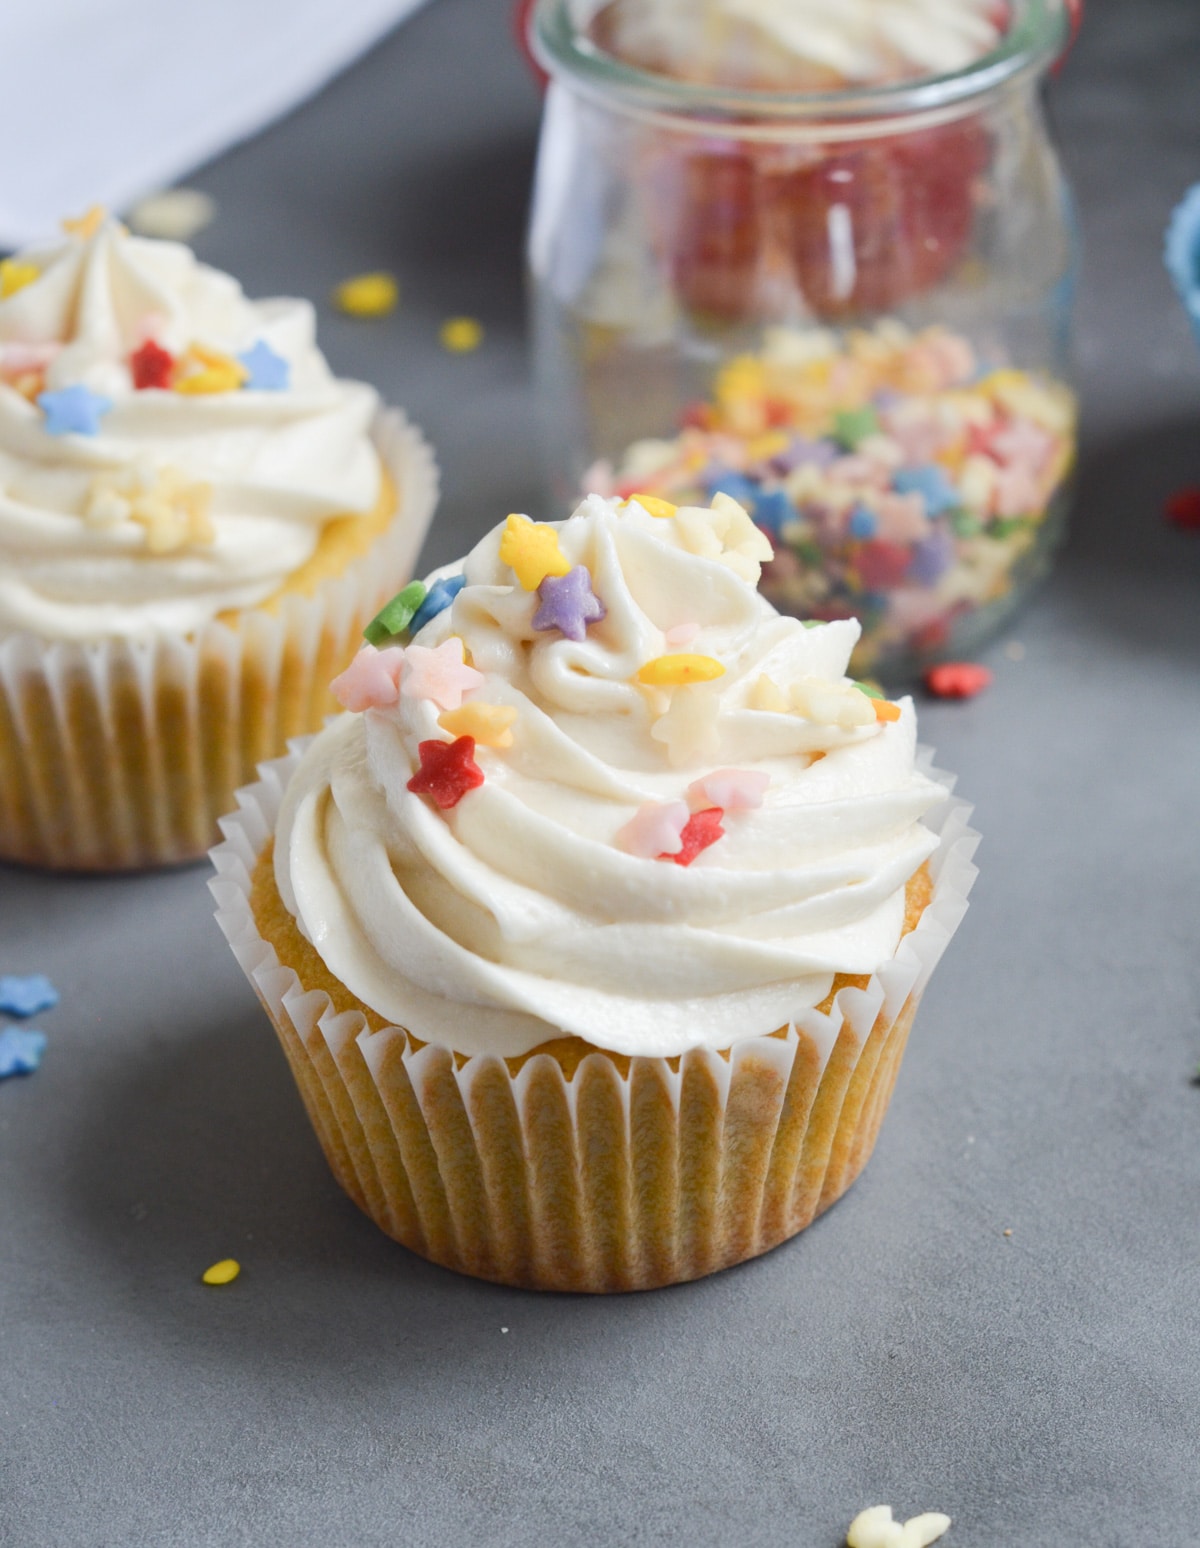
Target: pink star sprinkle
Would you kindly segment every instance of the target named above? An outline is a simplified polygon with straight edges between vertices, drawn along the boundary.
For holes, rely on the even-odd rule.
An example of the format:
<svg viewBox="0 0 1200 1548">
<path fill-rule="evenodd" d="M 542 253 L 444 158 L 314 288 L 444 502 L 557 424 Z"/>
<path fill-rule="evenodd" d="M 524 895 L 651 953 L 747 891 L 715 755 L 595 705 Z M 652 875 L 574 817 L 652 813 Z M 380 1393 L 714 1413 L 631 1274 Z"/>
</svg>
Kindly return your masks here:
<svg viewBox="0 0 1200 1548">
<path fill-rule="evenodd" d="M 406 654 L 408 669 L 401 687 L 402 696 L 433 701 L 440 709 L 448 711 L 459 709 L 465 696 L 484 684 L 484 675 L 465 664 L 463 640 L 456 636 L 451 636 L 435 649 L 411 645 Z"/>
<path fill-rule="evenodd" d="M 701 631 L 701 627 L 698 623 L 683 622 L 666 631 L 664 637 L 667 644 L 673 647 L 684 647 L 692 643 Z"/>
<path fill-rule="evenodd" d="M 758 809 L 762 805 L 765 792 L 770 783 L 770 776 L 760 772 L 731 769 L 719 769 L 692 783 L 687 790 L 687 796 L 694 809 L 717 807 L 729 812 Z"/>
<path fill-rule="evenodd" d="M 405 651 L 397 646 L 379 650 L 368 644 L 361 649 L 344 672 L 331 682 L 331 691 L 344 709 L 357 712 L 372 708 L 390 707 L 398 701 L 400 679 L 405 663 Z"/>
<path fill-rule="evenodd" d="M 661 855 L 674 856 L 683 848 L 681 834 L 692 816 L 685 802 L 676 801 L 668 803 L 647 803 L 641 806 L 634 818 L 616 834 L 616 844 L 638 858 L 655 859 Z"/>
</svg>

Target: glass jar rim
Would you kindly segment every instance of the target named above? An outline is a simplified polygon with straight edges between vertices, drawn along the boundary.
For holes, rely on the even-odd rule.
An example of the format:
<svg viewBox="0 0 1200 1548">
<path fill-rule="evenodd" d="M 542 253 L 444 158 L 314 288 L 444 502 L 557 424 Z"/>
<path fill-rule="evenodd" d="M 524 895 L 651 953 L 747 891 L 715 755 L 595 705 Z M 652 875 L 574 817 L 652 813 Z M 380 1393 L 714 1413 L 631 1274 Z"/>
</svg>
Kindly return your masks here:
<svg viewBox="0 0 1200 1548">
<path fill-rule="evenodd" d="M 528 21 L 528 43 L 538 63 L 554 78 L 565 77 L 589 95 L 622 102 L 634 109 L 716 123 L 764 119 L 797 123 L 898 118 L 956 108 L 964 112 L 971 102 L 1019 79 L 1045 72 L 1061 54 L 1068 40 L 1068 16 L 1063 0 L 1010 0 L 1015 14 L 997 46 L 960 71 L 890 84 L 817 92 L 763 91 L 696 84 L 631 66 L 591 43 L 570 13 L 578 7 L 572 0 L 535 0 Z"/>
</svg>

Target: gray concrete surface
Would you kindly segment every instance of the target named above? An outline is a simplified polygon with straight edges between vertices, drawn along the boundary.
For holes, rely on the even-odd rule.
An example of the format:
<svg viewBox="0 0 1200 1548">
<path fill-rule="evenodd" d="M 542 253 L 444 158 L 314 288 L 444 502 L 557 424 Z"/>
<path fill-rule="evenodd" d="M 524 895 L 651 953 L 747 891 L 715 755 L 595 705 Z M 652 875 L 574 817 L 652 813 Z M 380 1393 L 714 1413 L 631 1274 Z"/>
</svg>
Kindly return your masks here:
<svg viewBox="0 0 1200 1548">
<path fill-rule="evenodd" d="M 977 806 L 982 873 L 971 912 L 929 991 L 875 1160 L 845 1201 L 803 1236 L 757 1263 L 672 1292 L 612 1299 L 543 1298 L 473 1283 L 414 1259 L 358 1215 L 329 1178 L 266 1022 L 212 922 L 204 868 L 144 878 L 73 881 L 0 870 L 0 971 L 47 971 L 63 990 L 41 1072 L 0 1086 L 0 1542 L 7 1548 L 375 1548 L 626 1548 L 835 1548 L 853 1514 L 872 1502 L 952 1514 L 952 1548 L 1185 1548 L 1200 1542 L 1200 1088 L 1200 864 L 1200 544 L 1161 523 L 1162 496 L 1200 475 L 1200 363 L 1159 266 L 1160 235 L 1173 199 L 1200 174 L 1200 13 L 1192 0 L 1091 0 L 1091 25 L 1053 97 L 1088 244 L 1079 351 L 1088 427 L 1075 534 L 1052 583 L 1010 629 L 1025 658 L 994 648 L 995 688 L 971 705 L 925 707 L 922 729 Z M 519 244 L 539 104 L 508 42 L 506 0 L 438 0 L 315 102 L 193 179 L 216 196 L 222 216 L 197 245 L 257 293 L 324 293 L 345 273 L 386 264 L 404 276 L 403 307 L 384 324 L 322 317 L 323 341 L 336 368 L 373 379 L 427 428 L 444 458 L 446 498 L 425 561 L 448 560 L 503 513 L 535 498 Z M 458 360 L 436 348 L 436 323 L 457 311 L 484 318 L 487 347 Z M 238 1284 L 216 1293 L 196 1282 L 205 1265 L 230 1253 L 245 1264 Z"/>
</svg>

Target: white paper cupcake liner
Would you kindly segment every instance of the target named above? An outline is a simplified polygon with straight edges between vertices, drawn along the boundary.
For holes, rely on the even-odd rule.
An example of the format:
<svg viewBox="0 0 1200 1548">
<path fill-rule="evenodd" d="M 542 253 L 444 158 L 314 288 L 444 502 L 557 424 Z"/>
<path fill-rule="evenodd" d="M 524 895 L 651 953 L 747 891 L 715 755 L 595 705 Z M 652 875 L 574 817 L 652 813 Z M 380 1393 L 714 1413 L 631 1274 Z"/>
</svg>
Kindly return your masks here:
<svg viewBox="0 0 1200 1548">
<path fill-rule="evenodd" d="M 128 869 L 197 859 L 217 837 L 217 820 L 262 760 L 278 755 L 293 737 L 317 730 L 335 706 L 327 686 L 354 652 L 364 625 L 410 577 L 437 501 L 438 471 L 429 445 L 399 410 L 378 414 L 372 436 L 397 489 L 398 513 L 370 548 L 339 574 L 322 581 L 311 596 L 286 595 L 275 610 L 247 609 L 233 623 L 214 621 L 192 635 L 88 643 L 50 642 L 24 632 L 0 639 L 0 858 L 65 869 Z"/>
<path fill-rule="evenodd" d="M 304 749 L 299 742 L 286 757 L 263 766 L 260 783 L 238 792 L 239 811 L 221 821 L 226 840 L 212 851 L 218 922 L 275 1026 L 330 1166 L 349 1195 L 390 1235 L 433 1261 L 487 1279 L 534 1288 L 596 1292 L 644 1288 L 690 1279 L 764 1252 L 797 1232 L 845 1191 L 870 1155 L 892 1088 L 912 1017 L 928 978 L 966 910 L 978 835 L 968 826 L 969 806 L 952 796 L 927 820 L 941 838 L 930 864 L 934 892 L 917 925 L 863 988 L 842 986 L 828 1011 L 807 1010 L 780 1034 L 745 1038 L 723 1052 L 697 1048 L 677 1058 L 618 1058 L 594 1049 L 568 1074 L 558 1059 L 542 1052 L 519 1060 L 457 1055 L 434 1044 L 419 1045 L 395 1025 L 372 1031 L 360 1010 L 337 1012 L 325 991 L 309 990 L 260 932 L 251 904 L 252 873 L 274 830 L 283 791 Z M 923 752 L 923 768 L 951 788 Z"/>
</svg>

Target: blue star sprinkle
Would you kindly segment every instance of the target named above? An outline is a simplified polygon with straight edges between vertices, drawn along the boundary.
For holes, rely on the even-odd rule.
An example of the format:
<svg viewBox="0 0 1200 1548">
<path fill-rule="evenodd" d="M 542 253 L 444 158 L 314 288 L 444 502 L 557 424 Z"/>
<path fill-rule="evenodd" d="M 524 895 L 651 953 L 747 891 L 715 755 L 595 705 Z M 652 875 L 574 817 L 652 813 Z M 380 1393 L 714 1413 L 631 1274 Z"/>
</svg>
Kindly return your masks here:
<svg viewBox="0 0 1200 1548">
<path fill-rule="evenodd" d="M 0 977 L 0 1013 L 23 1018 L 53 1007 L 58 1003 L 59 995 L 47 977 L 41 973 L 25 976 L 8 975 Z"/>
<path fill-rule="evenodd" d="M 30 1074 L 38 1068 L 47 1043 L 45 1035 L 36 1029 L 19 1029 L 10 1027 L 0 1031 L 0 1080 L 16 1075 Z"/>
<path fill-rule="evenodd" d="M 893 488 L 900 494 L 918 493 L 924 498 L 927 514 L 931 518 L 958 507 L 961 503 L 960 497 L 942 469 L 934 464 L 925 464 L 917 466 L 899 469 L 893 477 Z"/>
<path fill-rule="evenodd" d="M 94 392 L 80 383 L 56 391 L 40 393 L 36 401 L 45 414 L 45 430 L 53 436 L 75 433 L 91 436 L 98 434 L 100 418 L 113 408 L 112 400 Z"/>
<path fill-rule="evenodd" d="M 272 391 L 286 390 L 290 384 L 290 365 L 287 360 L 273 351 L 266 342 L 260 339 L 249 350 L 236 357 L 250 374 L 243 385 L 244 389 Z"/>
<path fill-rule="evenodd" d="M 464 575 L 456 575 L 436 581 L 430 587 L 425 597 L 410 623 L 408 629 L 409 637 L 414 638 L 427 623 L 451 605 L 454 599 L 466 584 Z"/>
<path fill-rule="evenodd" d="M 565 637 L 577 642 L 585 640 L 587 623 L 602 621 L 606 616 L 606 607 L 592 591 L 590 572 L 583 566 L 574 566 L 564 577 L 546 576 L 536 591 L 541 605 L 533 617 L 532 626 L 537 631 L 559 630 Z"/>
</svg>

